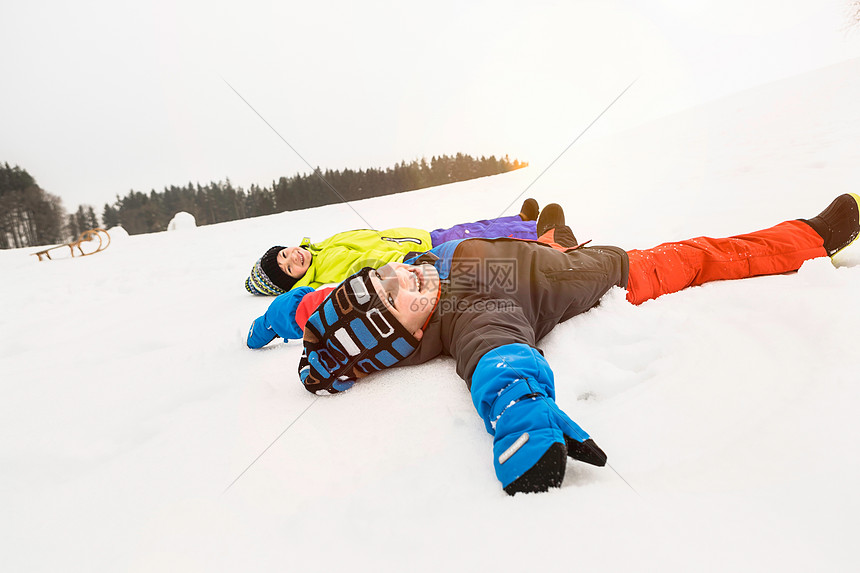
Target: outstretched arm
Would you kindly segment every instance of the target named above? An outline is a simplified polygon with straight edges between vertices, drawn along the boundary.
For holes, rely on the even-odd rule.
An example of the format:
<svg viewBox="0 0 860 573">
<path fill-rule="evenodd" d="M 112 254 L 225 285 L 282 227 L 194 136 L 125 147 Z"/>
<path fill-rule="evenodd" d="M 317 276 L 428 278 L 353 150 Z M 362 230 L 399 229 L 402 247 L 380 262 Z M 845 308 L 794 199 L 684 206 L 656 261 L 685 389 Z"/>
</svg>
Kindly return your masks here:
<svg viewBox="0 0 860 573">
<path fill-rule="evenodd" d="M 583 429 L 555 404 L 554 374 L 540 351 L 535 348 L 534 332 L 520 307 L 511 301 L 474 301 L 469 311 L 462 313 L 454 326 L 454 339 L 450 347 L 455 348 L 458 371 L 469 384 L 473 402 L 488 431 L 494 438 L 494 465 L 497 476 L 508 493 L 523 491 L 540 491 L 560 485 L 564 472 L 566 456 L 594 465 L 605 465 L 606 456 Z M 495 303 L 493 309 L 485 308 L 490 303 Z M 478 308 L 478 302 L 484 303 L 484 308 Z"/>
<path fill-rule="evenodd" d="M 311 287 L 299 287 L 277 297 L 272 301 L 264 314 L 253 321 L 247 337 L 247 344 L 249 348 L 261 348 L 278 337 L 286 339 L 301 339 L 303 335 L 303 327 L 309 315 L 318 306 L 319 302 L 311 309 L 307 310 L 312 304 L 317 294 Z M 303 314 L 303 320 L 296 320 Z M 322 295 L 324 300 L 327 289 Z"/>
</svg>

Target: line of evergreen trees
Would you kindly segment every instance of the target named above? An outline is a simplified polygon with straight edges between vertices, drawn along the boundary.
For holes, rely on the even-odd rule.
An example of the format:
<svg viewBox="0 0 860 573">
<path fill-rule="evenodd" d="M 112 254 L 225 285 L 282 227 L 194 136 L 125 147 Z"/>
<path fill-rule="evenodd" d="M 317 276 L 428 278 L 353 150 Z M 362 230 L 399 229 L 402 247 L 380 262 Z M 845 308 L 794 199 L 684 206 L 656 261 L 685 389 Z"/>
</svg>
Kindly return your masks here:
<svg viewBox="0 0 860 573">
<path fill-rule="evenodd" d="M 7 163 L 0 165 L 0 249 L 14 248 L 61 243 L 75 238 L 83 231 L 99 226 L 99 220 L 92 206 L 79 206 L 76 212 L 67 216 L 60 198 L 43 190 L 26 170 L 18 166 L 12 167 Z"/>
<path fill-rule="evenodd" d="M 12 248 L 59 243 L 74 239 L 84 230 L 101 226 L 107 229 L 120 224 L 131 235 L 165 230 L 170 220 L 177 212 L 186 211 L 194 215 L 198 225 L 203 225 L 397 193 L 512 171 L 528 165 L 506 157 L 497 160 L 494 156 L 477 159 L 458 152 L 454 157 L 446 155 L 397 164 L 385 169 L 372 168 L 365 170 L 329 170 L 280 178 L 269 187 L 252 186 L 247 190 L 234 187 L 229 180 L 203 185 L 190 183 L 184 187 L 170 186 L 160 193 L 153 190 L 148 194 L 131 190 L 124 198 L 118 195 L 114 204 L 104 204 L 101 224 L 92 206 L 80 205 L 75 213 L 66 215 L 60 199 L 40 188 L 33 177 L 18 166 L 0 165 L 0 248 Z"/>
<path fill-rule="evenodd" d="M 169 186 L 160 193 L 153 190 L 148 194 L 131 190 L 125 197 L 118 197 L 113 204 L 105 204 L 102 217 L 106 228 L 119 224 L 131 235 L 165 230 L 172 216 L 181 210 L 191 213 L 199 225 L 203 225 L 302 209 L 336 203 L 392 194 L 507 172 L 527 166 L 525 162 L 492 156 L 477 159 L 458 152 L 455 156 L 433 156 L 429 162 L 425 159 L 403 162 L 385 169 L 370 168 L 365 170 L 317 170 L 313 173 L 282 177 L 269 187 L 251 186 L 247 191 L 233 186 L 229 180 L 202 185 L 190 183 L 183 187 Z"/>
<path fill-rule="evenodd" d="M 65 230 L 63 224 L 64 212 L 60 198 L 46 192 L 38 186 L 32 176 L 18 166 L 11 167 L 5 162 L 0 168 L 0 248 L 17 248 L 34 245 L 41 245 L 59 242 L 64 236 Z"/>
</svg>

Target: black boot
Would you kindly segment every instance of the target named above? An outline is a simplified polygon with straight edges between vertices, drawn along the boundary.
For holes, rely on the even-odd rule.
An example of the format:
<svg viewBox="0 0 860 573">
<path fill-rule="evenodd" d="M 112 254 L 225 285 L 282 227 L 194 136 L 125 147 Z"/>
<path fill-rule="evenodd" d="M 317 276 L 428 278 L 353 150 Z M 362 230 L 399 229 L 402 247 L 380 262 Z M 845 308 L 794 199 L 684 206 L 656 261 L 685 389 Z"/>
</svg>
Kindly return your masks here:
<svg viewBox="0 0 860 573">
<path fill-rule="evenodd" d="M 532 221 L 538 218 L 539 211 L 539 207 L 538 203 L 535 199 L 531 198 L 527 198 L 522 205 L 521 209 L 520 216 L 523 221 Z"/>
<path fill-rule="evenodd" d="M 817 216 L 809 220 L 799 219 L 812 227 L 824 239 L 824 248 L 831 257 L 851 244 L 860 234 L 860 196 L 852 193 L 840 195 L 823 211 Z"/>
<path fill-rule="evenodd" d="M 565 226 L 565 218 L 563 210 L 561 206 L 555 203 L 551 203 L 543 208 L 537 221 L 537 232 L 538 238 L 544 234 L 550 229 Z"/>
<path fill-rule="evenodd" d="M 572 248 L 578 246 L 578 241 L 569 226 L 565 225 L 565 217 L 562 207 L 557 204 L 553 203 L 544 207 L 540 214 L 537 224 L 537 237 L 541 237 L 550 230 L 554 231 L 549 239 L 553 242 L 567 248 Z"/>
</svg>

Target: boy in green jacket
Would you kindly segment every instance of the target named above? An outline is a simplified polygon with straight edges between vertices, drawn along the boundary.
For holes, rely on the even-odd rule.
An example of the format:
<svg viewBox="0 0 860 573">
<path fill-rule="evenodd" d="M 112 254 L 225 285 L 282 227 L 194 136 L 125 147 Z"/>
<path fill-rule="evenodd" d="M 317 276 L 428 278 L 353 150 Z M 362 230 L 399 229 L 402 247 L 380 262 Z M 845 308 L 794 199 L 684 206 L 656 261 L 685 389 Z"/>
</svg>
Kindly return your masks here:
<svg viewBox="0 0 860 573">
<path fill-rule="evenodd" d="M 429 232 L 421 229 L 404 227 L 378 231 L 371 229 L 352 230 L 339 233 L 319 243 L 311 243 L 310 238 L 304 238 L 299 246 L 290 247 L 278 246 L 271 247 L 257 260 L 245 282 L 246 291 L 256 295 L 277 296 L 292 289 L 307 286 L 315 289 L 325 284 L 338 283 L 367 265 L 375 268 L 391 262 L 402 262 L 411 253 L 423 253 L 447 241 L 469 238 L 516 238 L 533 240 L 537 238 L 536 225 L 539 209 L 537 201 L 529 197 L 523 204 L 519 215 L 460 224 L 447 229 L 437 229 Z"/>
</svg>

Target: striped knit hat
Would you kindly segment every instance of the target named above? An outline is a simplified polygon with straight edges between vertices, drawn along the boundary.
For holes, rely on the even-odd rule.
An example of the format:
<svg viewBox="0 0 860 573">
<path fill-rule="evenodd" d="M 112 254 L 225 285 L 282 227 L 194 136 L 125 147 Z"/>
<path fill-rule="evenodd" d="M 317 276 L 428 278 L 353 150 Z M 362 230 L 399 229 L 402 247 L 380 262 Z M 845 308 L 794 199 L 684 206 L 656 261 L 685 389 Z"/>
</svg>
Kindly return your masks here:
<svg viewBox="0 0 860 573">
<path fill-rule="evenodd" d="M 262 257 L 257 260 L 245 282 L 245 289 L 253 295 L 277 296 L 291 289 L 298 279 L 289 276 L 277 265 L 277 255 L 286 247 L 280 246 L 274 246 L 266 251 Z"/>
<path fill-rule="evenodd" d="M 392 366 L 413 352 L 419 343 L 406 328 L 401 325 L 380 300 L 370 281 L 371 268 L 367 267 L 342 282 L 309 318 L 305 326 L 303 343 L 304 349 L 299 365 L 299 375 L 306 389 L 317 394 L 330 394 L 340 392 L 350 388 L 356 380 L 376 371 Z"/>
</svg>

